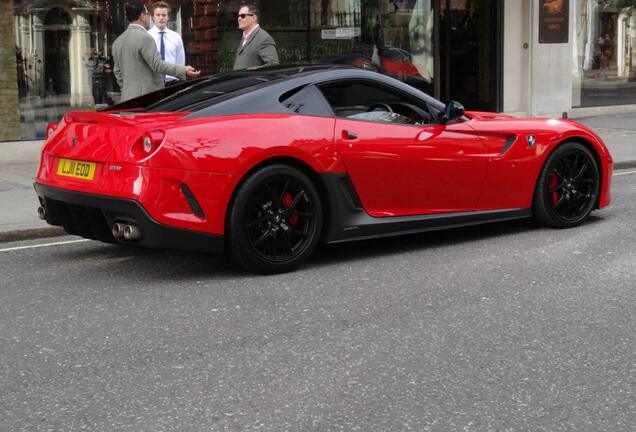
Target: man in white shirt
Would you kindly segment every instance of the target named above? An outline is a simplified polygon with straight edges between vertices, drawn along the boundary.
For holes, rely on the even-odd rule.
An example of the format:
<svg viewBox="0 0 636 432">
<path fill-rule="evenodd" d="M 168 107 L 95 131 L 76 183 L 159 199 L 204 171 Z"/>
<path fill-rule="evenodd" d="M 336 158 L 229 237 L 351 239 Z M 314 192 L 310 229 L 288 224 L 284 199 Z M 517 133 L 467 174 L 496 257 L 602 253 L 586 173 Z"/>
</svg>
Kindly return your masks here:
<svg viewBox="0 0 636 432">
<path fill-rule="evenodd" d="M 162 60 L 172 64 L 185 65 L 185 58 L 184 45 L 180 35 L 167 27 L 170 12 L 170 8 L 169 4 L 163 1 L 158 1 L 153 4 L 152 9 L 152 18 L 154 25 L 148 32 L 153 37 L 155 41 Z M 178 79 L 172 76 L 167 75 L 164 77 L 166 86 L 176 83 Z"/>
</svg>

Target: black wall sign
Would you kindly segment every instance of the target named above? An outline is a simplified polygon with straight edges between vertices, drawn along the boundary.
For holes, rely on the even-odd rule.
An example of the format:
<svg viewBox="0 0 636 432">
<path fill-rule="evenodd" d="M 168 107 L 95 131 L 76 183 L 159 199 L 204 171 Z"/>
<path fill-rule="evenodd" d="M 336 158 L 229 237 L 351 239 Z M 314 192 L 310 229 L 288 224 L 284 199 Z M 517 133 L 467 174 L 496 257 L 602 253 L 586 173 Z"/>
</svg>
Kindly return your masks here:
<svg viewBox="0 0 636 432">
<path fill-rule="evenodd" d="M 538 3 L 540 8 L 539 15 L 539 43 L 567 43 L 569 31 L 569 0 L 542 0 Z"/>
</svg>

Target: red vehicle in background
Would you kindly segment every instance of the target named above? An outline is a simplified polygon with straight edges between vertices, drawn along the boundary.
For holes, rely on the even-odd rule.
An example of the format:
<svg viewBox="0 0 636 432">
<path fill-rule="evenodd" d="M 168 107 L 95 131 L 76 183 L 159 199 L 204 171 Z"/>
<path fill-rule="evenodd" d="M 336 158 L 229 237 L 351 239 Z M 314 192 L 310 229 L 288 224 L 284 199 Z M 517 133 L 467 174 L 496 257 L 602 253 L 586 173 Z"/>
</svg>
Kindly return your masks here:
<svg viewBox="0 0 636 432">
<path fill-rule="evenodd" d="M 389 46 L 384 46 L 378 47 L 375 43 L 358 47 L 348 52 L 341 54 L 329 57 L 324 62 L 334 64 L 346 65 L 374 71 L 390 76 L 408 84 L 430 95 L 434 90 L 432 81 L 422 75 L 413 62 L 411 53 L 403 49 Z"/>
</svg>

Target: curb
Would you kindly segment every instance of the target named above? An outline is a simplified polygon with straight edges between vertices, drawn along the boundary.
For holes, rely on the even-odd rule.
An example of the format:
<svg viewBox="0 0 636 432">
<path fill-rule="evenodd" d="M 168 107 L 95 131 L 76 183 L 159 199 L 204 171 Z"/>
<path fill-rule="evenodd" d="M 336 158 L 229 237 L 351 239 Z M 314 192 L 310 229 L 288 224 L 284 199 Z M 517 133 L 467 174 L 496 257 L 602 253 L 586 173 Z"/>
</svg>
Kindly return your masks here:
<svg viewBox="0 0 636 432">
<path fill-rule="evenodd" d="M 0 232 L 0 243 L 4 243 L 11 242 L 29 240 L 52 237 L 56 237 L 68 235 L 62 227 L 54 227 L 50 227 L 27 229 L 23 229 Z"/>
<path fill-rule="evenodd" d="M 636 160 L 631 161 L 614 162 L 614 170 L 620 170 L 636 168 Z"/>
</svg>

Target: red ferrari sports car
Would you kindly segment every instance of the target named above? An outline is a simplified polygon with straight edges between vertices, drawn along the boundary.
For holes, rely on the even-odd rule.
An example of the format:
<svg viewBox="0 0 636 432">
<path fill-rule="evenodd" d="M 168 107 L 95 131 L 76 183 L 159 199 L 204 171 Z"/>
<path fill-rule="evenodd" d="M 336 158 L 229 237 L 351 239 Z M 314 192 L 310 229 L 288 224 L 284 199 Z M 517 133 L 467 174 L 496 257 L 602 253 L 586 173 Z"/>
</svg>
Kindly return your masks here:
<svg viewBox="0 0 636 432">
<path fill-rule="evenodd" d="M 582 224 L 593 210 L 609 205 L 613 163 L 609 151 L 594 131 L 567 119 L 518 119 L 506 115 L 480 112 L 466 112 L 458 102 L 442 103 L 396 79 L 365 70 L 330 65 L 277 67 L 232 72 L 189 81 L 120 104 L 103 112 L 69 112 L 51 132 L 43 148 L 35 186 L 41 204 L 37 213 L 51 225 L 63 226 L 68 233 L 112 243 L 212 252 L 227 252 L 238 264 L 251 271 L 274 273 L 292 270 L 308 258 L 319 242 L 332 243 L 411 233 L 533 216 L 545 225 L 564 229 Z"/>
</svg>

